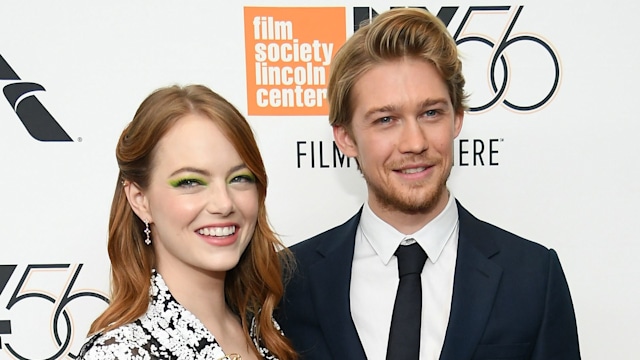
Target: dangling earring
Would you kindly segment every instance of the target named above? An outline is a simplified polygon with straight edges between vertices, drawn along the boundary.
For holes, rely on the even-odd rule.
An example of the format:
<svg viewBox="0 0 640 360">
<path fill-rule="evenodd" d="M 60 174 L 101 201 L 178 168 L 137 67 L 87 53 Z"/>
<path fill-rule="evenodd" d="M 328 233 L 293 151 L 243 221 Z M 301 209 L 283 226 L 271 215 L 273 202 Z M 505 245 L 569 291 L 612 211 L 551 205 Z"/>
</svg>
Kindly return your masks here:
<svg viewBox="0 0 640 360">
<path fill-rule="evenodd" d="M 151 231 L 149 226 L 149 222 L 145 220 L 144 222 L 145 226 L 144 232 L 146 236 L 146 237 L 144 241 L 147 246 L 151 245 L 151 241 L 150 236 Z"/>
</svg>

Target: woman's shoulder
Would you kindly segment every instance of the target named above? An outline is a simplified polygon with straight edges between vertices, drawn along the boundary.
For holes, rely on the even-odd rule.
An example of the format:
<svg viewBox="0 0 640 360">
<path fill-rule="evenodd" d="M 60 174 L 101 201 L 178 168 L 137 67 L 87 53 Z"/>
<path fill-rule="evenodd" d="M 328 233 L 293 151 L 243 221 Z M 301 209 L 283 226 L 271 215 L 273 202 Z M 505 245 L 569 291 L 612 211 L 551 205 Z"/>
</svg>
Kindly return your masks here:
<svg viewBox="0 0 640 360">
<path fill-rule="evenodd" d="M 157 348 L 153 343 L 151 337 L 137 321 L 133 323 L 126 324 L 106 332 L 96 334 L 88 339 L 79 352 L 77 360 L 91 360 L 95 359 L 106 360 L 121 360 L 125 359 L 142 360 L 159 359 L 156 355 Z"/>
</svg>

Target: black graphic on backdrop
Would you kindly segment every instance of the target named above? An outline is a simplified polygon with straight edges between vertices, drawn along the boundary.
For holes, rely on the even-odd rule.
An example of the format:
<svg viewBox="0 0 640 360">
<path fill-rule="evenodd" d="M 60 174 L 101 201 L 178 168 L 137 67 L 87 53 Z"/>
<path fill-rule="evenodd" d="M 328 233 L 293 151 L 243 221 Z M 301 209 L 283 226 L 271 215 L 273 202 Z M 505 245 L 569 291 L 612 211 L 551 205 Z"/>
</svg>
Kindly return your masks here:
<svg viewBox="0 0 640 360">
<path fill-rule="evenodd" d="M 3 92 L 7 100 L 31 136 L 35 139 L 41 141 L 73 141 L 70 137 L 43 105 L 34 95 L 26 95 L 35 91 L 45 91 L 44 87 L 40 84 L 29 82 L 23 82 L 16 73 L 0 54 L 0 80 L 10 80 L 15 82 L 4 86 Z"/>
</svg>

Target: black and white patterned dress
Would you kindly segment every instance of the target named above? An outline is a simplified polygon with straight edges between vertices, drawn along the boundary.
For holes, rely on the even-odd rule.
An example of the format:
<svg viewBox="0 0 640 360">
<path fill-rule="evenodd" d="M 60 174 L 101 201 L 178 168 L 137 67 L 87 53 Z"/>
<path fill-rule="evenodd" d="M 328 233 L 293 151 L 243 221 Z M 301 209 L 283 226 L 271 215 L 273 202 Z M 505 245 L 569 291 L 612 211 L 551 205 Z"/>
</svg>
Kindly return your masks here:
<svg viewBox="0 0 640 360">
<path fill-rule="evenodd" d="M 102 334 L 97 334 L 90 338 L 83 346 L 78 356 L 78 360 L 162 360 L 166 359 L 177 360 L 212 360 L 224 358 L 225 354 L 215 338 L 195 316 L 176 301 L 161 276 L 155 270 L 152 275 L 150 292 L 151 298 L 147 312 L 134 322 L 119 327 Z M 262 346 L 254 335 L 254 327 L 252 323 L 251 337 L 263 358 L 269 360 L 277 360 L 266 348 Z"/>
</svg>

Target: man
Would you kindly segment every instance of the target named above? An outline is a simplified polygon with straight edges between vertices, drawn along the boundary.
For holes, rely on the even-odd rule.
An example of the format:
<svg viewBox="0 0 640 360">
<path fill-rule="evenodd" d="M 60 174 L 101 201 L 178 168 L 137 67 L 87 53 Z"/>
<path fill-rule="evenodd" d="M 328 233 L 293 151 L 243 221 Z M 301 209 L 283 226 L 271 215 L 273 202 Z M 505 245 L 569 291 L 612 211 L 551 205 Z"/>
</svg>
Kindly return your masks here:
<svg viewBox="0 0 640 360">
<path fill-rule="evenodd" d="M 571 360 L 580 358 L 574 311 L 568 287 L 556 253 L 475 218 L 455 200 L 446 187 L 453 160 L 453 142 L 461 130 L 465 108 L 464 81 L 455 43 L 440 20 L 425 11 L 414 9 L 395 9 L 382 14 L 356 32 L 335 55 L 328 90 L 331 123 L 336 143 L 344 154 L 356 158 L 368 188 L 368 200 L 357 214 L 346 223 L 291 247 L 297 261 L 297 271 L 285 290 L 278 321 L 303 359 L 439 359 L 444 360 L 493 359 Z M 420 259 L 417 270 L 406 271 L 406 253 Z"/>
</svg>

